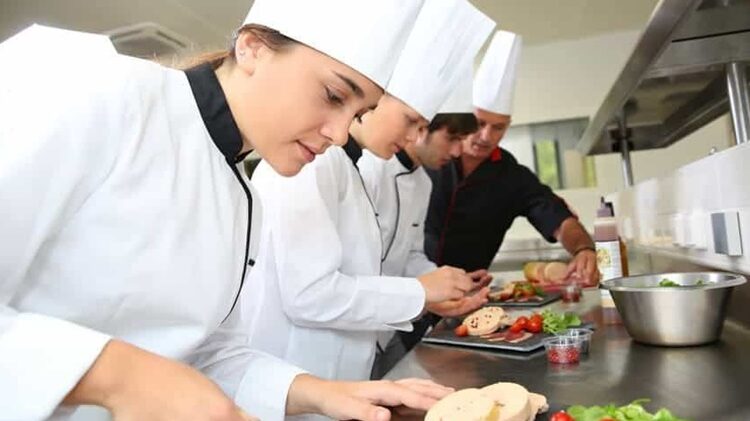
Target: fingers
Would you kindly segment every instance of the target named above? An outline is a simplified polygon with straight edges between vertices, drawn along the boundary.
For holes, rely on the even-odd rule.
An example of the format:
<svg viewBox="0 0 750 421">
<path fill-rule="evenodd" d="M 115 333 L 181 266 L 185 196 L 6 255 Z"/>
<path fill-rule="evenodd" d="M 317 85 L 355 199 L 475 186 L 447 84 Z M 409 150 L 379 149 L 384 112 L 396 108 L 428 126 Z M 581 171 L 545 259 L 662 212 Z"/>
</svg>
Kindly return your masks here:
<svg viewBox="0 0 750 421">
<path fill-rule="evenodd" d="M 388 421 L 391 419 L 391 415 L 388 410 L 361 399 L 350 398 L 342 400 L 337 404 L 341 406 L 343 414 L 346 414 L 340 419 L 346 419 L 368 421 Z"/>
<path fill-rule="evenodd" d="M 397 380 L 395 383 L 406 387 L 431 398 L 438 400 L 455 391 L 455 389 L 438 384 L 430 380 L 424 379 L 410 378 L 408 379 Z"/>
<path fill-rule="evenodd" d="M 459 274 L 456 278 L 455 287 L 463 293 L 466 293 L 470 291 L 474 288 L 474 284 L 471 278 L 465 274 Z"/>
<path fill-rule="evenodd" d="M 577 263 L 576 258 L 572 258 L 574 259 L 569 262 L 567 269 L 565 277 L 566 279 L 568 278 L 575 273 L 578 273 Z"/>
<path fill-rule="evenodd" d="M 484 277 L 488 276 L 488 273 L 486 269 L 480 269 L 475 271 L 467 273 L 467 275 L 473 279 L 475 281 L 479 281 L 483 279 Z"/>
</svg>

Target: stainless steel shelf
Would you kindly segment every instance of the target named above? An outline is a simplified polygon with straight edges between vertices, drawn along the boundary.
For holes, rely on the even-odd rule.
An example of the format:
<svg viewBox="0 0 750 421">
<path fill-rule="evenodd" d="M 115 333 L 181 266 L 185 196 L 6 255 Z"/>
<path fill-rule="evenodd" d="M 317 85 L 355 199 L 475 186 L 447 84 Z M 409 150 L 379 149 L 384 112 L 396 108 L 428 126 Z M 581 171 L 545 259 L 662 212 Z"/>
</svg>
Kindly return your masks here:
<svg viewBox="0 0 750 421">
<path fill-rule="evenodd" d="M 662 0 L 657 6 L 626 64 L 577 145 L 578 150 L 584 154 L 598 154 L 615 152 L 617 143 L 609 133 L 618 132 L 618 120 L 624 109 L 632 150 L 644 150 L 668 146 L 729 111 L 730 106 L 727 97 L 726 67 L 728 63 L 750 61 L 750 0 Z"/>
</svg>

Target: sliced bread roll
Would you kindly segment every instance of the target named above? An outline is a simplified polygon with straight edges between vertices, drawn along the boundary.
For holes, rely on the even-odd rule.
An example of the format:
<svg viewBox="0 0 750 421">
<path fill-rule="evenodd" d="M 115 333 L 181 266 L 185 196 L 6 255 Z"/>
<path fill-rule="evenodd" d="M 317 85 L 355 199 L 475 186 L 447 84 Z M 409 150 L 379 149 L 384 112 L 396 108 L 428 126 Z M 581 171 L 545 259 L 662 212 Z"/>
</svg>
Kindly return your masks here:
<svg viewBox="0 0 750 421">
<path fill-rule="evenodd" d="M 482 393 L 494 401 L 499 407 L 499 414 L 498 421 L 528 421 L 535 413 L 532 408 L 530 400 L 530 394 L 524 387 L 514 383 L 510 383 L 500 382 L 480 389 Z"/>
<path fill-rule="evenodd" d="M 484 307 L 476 311 L 465 318 L 463 322 L 467 327 L 468 334 L 472 336 L 480 336 L 495 332 L 497 330 L 507 322 L 507 318 L 503 309 L 499 307 Z"/>
<path fill-rule="evenodd" d="M 478 389 L 465 389 L 453 393 L 445 397 L 435 404 L 426 414 L 425 421 L 498 421 L 498 408 L 494 401 L 486 396 Z"/>
<path fill-rule="evenodd" d="M 540 282 L 544 281 L 544 270 L 547 263 L 541 262 L 529 262 L 524 265 L 523 270 L 525 278 L 529 281 L 535 282 Z"/>
<path fill-rule="evenodd" d="M 559 283 L 566 279 L 567 271 L 568 266 L 564 263 L 560 262 L 550 262 L 545 266 L 544 271 L 544 277 L 545 281 L 555 283 Z"/>
</svg>

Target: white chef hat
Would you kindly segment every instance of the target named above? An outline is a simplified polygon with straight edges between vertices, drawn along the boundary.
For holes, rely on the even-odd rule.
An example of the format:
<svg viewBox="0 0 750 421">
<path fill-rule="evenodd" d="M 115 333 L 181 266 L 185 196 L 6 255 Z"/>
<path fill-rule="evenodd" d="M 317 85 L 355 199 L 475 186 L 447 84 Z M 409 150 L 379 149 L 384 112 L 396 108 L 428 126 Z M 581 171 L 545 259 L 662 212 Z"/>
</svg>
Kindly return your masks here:
<svg viewBox="0 0 750 421">
<path fill-rule="evenodd" d="M 407 43 L 402 52 L 386 91 L 404 102 L 428 120 L 432 119 L 439 108 L 452 92 L 460 78 L 462 70 L 467 64 L 471 64 L 476 54 L 496 24 L 466 0 L 427 0 L 421 10 Z"/>
<path fill-rule="evenodd" d="M 461 72 L 458 83 L 456 85 L 453 91 L 448 98 L 442 105 L 437 113 L 473 113 L 472 89 L 473 87 L 473 67 L 471 63 L 467 63 Z"/>
<path fill-rule="evenodd" d="M 487 111 L 500 114 L 511 115 L 512 111 L 515 83 L 522 42 L 521 37 L 517 34 L 505 31 L 497 31 L 478 69 L 474 79 L 473 98 L 474 106 Z"/>
<path fill-rule="evenodd" d="M 369 78 L 381 87 L 385 87 L 392 73 L 400 52 L 405 43 L 424 0 L 255 0 L 243 24 L 259 24 L 276 30 L 284 35 L 313 48 L 351 67 Z"/>
<path fill-rule="evenodd" d="M 108 36 L 104 35 L 80 32 L 34 24 L 4 41 L 0 45 L 0 55 L 19 57 L 27 56 L 31 57 L 43 55 L 39 52 L 43 50 L 45 59 L 58 58 L 69 60 L 75 57 L 76 59 L 101 57 L 101 54 L 115 56 L 117 52 Z"/>
</svg>

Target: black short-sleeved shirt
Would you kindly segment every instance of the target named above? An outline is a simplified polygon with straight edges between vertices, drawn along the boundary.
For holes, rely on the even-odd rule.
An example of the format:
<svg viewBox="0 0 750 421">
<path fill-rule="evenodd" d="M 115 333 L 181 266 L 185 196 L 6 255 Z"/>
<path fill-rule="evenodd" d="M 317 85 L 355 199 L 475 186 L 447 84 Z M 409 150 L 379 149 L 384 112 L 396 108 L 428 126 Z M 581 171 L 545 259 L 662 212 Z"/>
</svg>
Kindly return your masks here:
<svg viewBox="0 0 750 421">
<path fill-rule="evenodd" d="M 505 234 L 516 217 L 523 216 L 550 242 L 556 241 L 554 233 L 564 220 L 573 215 L 563 200 L 557 196 L 526 167 L 519 164 L 511 154 L 498 147 L 491 156 L 466 178 L 462 177 L 460 158 L 436 171 L 427 171 L 434 182 L 425 227 L 425 250 L 428 257 L 438 265 L 452 265 L 469 271 L 488 268 L 503 241 Z"/>
</svg>

